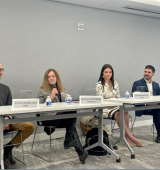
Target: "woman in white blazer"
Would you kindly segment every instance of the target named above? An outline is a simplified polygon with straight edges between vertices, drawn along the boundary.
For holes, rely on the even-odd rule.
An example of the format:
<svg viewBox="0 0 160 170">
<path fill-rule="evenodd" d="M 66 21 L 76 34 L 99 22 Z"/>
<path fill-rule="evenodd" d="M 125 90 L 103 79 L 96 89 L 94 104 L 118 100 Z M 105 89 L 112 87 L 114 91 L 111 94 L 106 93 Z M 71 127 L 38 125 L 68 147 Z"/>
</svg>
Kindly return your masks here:
<svg viewBox="0 0 160 170">
<path fill-rule="evenodd" d="M 98 83 L 96 83 L 96 94 L 99 96 L 103 96 L 104 99 L 113 98 L 119 98 L 120 96 L 119 86 L 117 81 L 115 80 L 114 79 L 114 71 L 111 65 L 107 64 L 106 64 L 102 67 Z M 137 139 L 134 137 L 132 135 L 129 130 L 129 119 L 128 112 L 125 112 L 124 115 L 125 119 L 124 124 L 125 122 L 125 138 L 130 146 L 133 147 L 135 146 L 132 143 L 132 142 L 136 144 L 137 146 L 141 147 L 143 146 L 142 142 Z M 113 109 L 109 108 L 107 108 L 103 110 L 103 115 L 108 118 L 113 119 L 117 121 L 117 125 L 120 126 L 120 122 L 119 107 L 117 107 Z"/>
</svg>

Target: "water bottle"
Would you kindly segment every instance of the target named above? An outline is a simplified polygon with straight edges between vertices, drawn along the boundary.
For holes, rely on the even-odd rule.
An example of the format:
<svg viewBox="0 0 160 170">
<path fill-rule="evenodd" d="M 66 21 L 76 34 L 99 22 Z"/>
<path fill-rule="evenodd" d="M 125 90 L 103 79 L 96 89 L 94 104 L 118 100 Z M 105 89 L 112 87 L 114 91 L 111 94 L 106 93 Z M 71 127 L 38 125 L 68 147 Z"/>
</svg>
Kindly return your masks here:
<svg viewBox="0 0 160 170">
<path fill-rule="evenodd" d="M 69 102 L 68 98 L 68 94 L 66 94 L 65 101 L 67 104 Z"/>
<path fill-rule="evenodd" d="M 50 97 L 51 96 L 47 96 L 46 103 L 46 107 L 51 107 L 52 103 L 52 101 Z"/>
<path fill-rule="evenodd" d="M 68 104 L 72 104 L 72 99 L 71 95 L 68 95 L 68 102 L 69 100 Z"/>
<path fill-rule="evenodd" d="M 125 96 L 126 99 L 129 99 L 130 97 L 130 95 L 128 91 L 126 91 Z"/>
</svg>

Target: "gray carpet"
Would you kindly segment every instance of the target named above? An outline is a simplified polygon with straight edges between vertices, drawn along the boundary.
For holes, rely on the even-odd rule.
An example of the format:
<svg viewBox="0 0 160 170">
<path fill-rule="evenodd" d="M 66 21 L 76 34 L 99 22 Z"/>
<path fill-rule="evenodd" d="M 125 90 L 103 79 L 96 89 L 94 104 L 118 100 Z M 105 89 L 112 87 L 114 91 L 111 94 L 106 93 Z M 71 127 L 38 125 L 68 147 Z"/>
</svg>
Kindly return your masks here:
<svg viewBox="0 0 160 170">
<path fill-rule="evenodd" d="M 151 141 L 141 140 L 145 146 L 140 148 L 135 146 L 133 149 L 136 156 L 135 160 L 130 158 L 130 153 L 126 146 L 124 146 L 122 142 L 117 144 L 118 148 L 115 152 L 121 157 L 121 163 L 117 163 L 115 158 L 111 155 L 103 156 L 89 156 L 86 161 L 86 164 L 82 165 L 79 160 L 78 156 L 74 150 L 70 149 L 65 150 L 63 147 L 63 139 L 57 139 L 52 141 L 52 162 L 47 162 L 31 154 L 31 144 L 24 144 L 25 157 L 26 165 L 24 165 L 17 160 L 14 166 L 10 165 L 10 169 L 110 169 L 114 168 L 119 169 L 160 169 L 160 144 L 153 142 L 153 135 L 151 132 L 151 126 L 145 126 L 141 127 L 134 128 L 134 133 L 136 136 L 145 138 Z M 35 143 L 34 151 L 39 155 L 47 159 L 49 155 L 49 141 L 39 142 Z M 12 150 L 14 154 L 17 158 L 21 159 L 21 148 Z M 114 132 L 114 137 L 118 136 L 119 133 L 118 130 Z M 156 138 L 156 133 L 155 136 Z"/>
</svg>

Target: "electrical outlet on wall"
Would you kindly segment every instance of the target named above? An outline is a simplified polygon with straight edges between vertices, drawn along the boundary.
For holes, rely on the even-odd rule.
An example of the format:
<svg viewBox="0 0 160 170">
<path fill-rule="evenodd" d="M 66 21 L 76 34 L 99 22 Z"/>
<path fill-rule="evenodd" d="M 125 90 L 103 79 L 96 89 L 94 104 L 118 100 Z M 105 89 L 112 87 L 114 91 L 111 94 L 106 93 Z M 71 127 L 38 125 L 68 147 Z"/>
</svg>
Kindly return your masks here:
<svg viewBox="0 0 160 170">
<path fill-rule="evenodd" d="M 84 24 L 80 23 L 78 23 L 78 30 L 80 31 L 84 31 Z"/>
</svg>

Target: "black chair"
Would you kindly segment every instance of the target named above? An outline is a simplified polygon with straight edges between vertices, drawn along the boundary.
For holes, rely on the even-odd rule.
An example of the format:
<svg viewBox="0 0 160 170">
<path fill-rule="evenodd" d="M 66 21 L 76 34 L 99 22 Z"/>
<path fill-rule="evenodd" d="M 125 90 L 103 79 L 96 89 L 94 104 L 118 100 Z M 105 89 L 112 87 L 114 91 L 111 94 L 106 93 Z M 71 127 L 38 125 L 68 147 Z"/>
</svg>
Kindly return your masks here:
<svg viewBox="0 0 160 170">
<path fill-rule="evenodd" d="M 143 92 L 147 92 L 147 90 L 145 86 L 137 86 L 137 91 Z M 131 128 L 131 131 L 133 135 L 134 137 L 135 135 L 133 131 L 133 127 L 135 123 L 136 119 L 137 116 L 135 114 L 135 118 Z M 155 126 L 154 121 L 151 127 L 151 131 L 153 128 L 153 142 L 154 140 L 154 124 Z M 143 113 L 143 115 L 147 115 L 148 117 L 148 114 Z M 144 140 L 146 140 L 145 138 Z M 160 90 L 160 89 L 159 88 L 159 90 Z M 133 94 L 132 95 L 133 97 Z"/>
<path fill-rule="evenodd" d="M 33 154 L 38 157 L 48 162 L 51 162 L 51 141 L 54 139 L 51 139 L 51 133 L 52 129 L 55 129 L 57 127 L 55 126 L 46 126 L 45 124 L 45 126 L 39 121 L 37 121 L 37 125 L 35 130 L 34 137 L 31 149 L 32 154 Z M 33 152 L 33 147 L 35 142 L 35 138 L 37 130 L 37 127 L 45 127 L 49 128 L 50 132 L 50 136 L 49 134 L 50 138 L 49 139 L 50 145 L 49 159 L 49 160 L 46 159 L 38 155 Z M 38 117 L 41 115 L 39 114 L 35 115 Z"/>
<path fill-rule="evenodd" d="M 37 125 L 35 130 L 34 137 L 31 149 L 32 154 L 48 162 L 51 162 L 51 151 L 52 153 L 51 148 L 51 141 L 55 139 L 51 139 L 51 130 L 52 132 L 54 128 L 54 130 L 57 128 L 66 128 L 64 127 L 50 126 L 43 125 L 40 121 L 37 121 Z M 45 127 L 49 128 L 50 132 L 49 139 L 50 148 L 49 155 L 49 159 L 48 160 L 40 156 L 33 152 L 33 147 L 35 142 L 35 138 L 37 130 L 38 127 L 42 127 L 45 128 Z M 35 115 L 38 117 L 41 115 L 39 114 Z M 74 150 L 72 148 L 69 149 Z M 77 123 L 76 125 L 78 125 Z"/>
<path fill-rule="evenodd" d="M 11 138 L 13 138 L 13 135 L 19 133 L 21 134 L 21 143 L 11 144 L 14 145 L 21 144 L 22 148 L 22 155 L 23 161 L 22 161 L 17 158 L 13 156 L 14 158 L 25 165 L 24 153 L 23 146 L 23 141 L 22 134 L 22 130 L 16 130 L 12 131 L 8 130 L 6 130 L 5 129 L 4 136 L 11 135 Z M 3 147 L 9 146 L 11 145 L 6 145 Z"/>
</svg>

